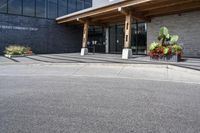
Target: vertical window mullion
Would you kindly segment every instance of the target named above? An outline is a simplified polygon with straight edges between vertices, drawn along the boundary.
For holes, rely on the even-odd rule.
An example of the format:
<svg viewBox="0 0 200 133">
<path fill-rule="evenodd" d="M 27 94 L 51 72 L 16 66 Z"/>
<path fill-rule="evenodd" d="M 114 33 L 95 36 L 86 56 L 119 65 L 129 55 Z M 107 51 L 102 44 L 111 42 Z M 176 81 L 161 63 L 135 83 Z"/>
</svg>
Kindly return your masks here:
<svg viewBox="0 0 200 133">
<path fill-rule="evenodd" d="M 136 54 L 138 54 L 138 22 L 136 20 Z"/>
<path fill-rule="evenodd" d="M 23 4 L 24 0 L 21 0 L 21 8 L 22 6 L 21 11 L 22 16 L 23 14 L 23 10 L 24 6 L 23 8 L 24 5 Z"/>
<path fill-rule="evenodd" d="M 77 1 L 79 0 L 76 0 L 76 7 L 75 11 L 77 11 L 78 7 L 77 6 Z"/>
<path fill-rule="evenodd" d="M 49 8 L 48 7 L 49 5 L 48 4 L 49 0 L 45 0 L 46 11 L 45 12 L 45 18 L 48 18 L 49 14 L 48 13 Z"/>
<path fill-rule="evenodd" d="M 58 10 L 57 4 L 57 0 L 48 0 L 48 7 L 47 5 L 48 9 L 48 16 L 46 17 L 53 19 L 57 17 L 57 8 Z"/>
<path fill-rule="evenodd" d="M 8 12 L 8 1 L 10 0 L 7 0 L 7 14 Z"/>
<path fill-rule="evenodd" d="M 57 0 L 57 16 L 56 17 L 60 16 L 59 15 L 59 0 Z"/>
<path fill-rule="evenodd" d="M 34 0 L 35 4 L 34 2 L 34 15 L 36 18 L 36 0 Z"/>
<path fill-rule="evenodd" d="M 67 0 L 67 14 L 69 14 L 69 0 Z"/>
</svg>

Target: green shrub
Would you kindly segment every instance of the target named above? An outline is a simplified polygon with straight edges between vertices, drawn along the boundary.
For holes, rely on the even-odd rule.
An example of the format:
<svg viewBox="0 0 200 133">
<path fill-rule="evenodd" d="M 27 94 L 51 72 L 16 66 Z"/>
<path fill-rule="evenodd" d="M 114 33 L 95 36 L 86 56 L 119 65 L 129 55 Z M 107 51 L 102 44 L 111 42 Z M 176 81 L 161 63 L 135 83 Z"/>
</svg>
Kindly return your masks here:
<svg viewBox="0 0 200 133">
<path fill-rule="evenodd" d="M 181 49 L 183 48 L 179 45 L 176 44 L 172 46 L 172 53 L 175 54 L 182 54 L 183 49 Z"/>
<path fill-rule="evenodd" d="M 149 48 L 150 51 L 154 50 L 159 47 L 160 44 L 156 42 L 155 42 L 151 43 L 151 44 Z"/>
<path fill-rule="evenodd" d="M 170 48 L 168 47 L 164 47 L 164 55 L 168 55 L 170 50 Z"/>
<path fill-rule="evenodd" d="M 178 42 L 179 36 L 177 35 L 170 35 L 169 33 L 169 29 L 168 31 L 167 27 L 161 27 L 160 30 L 158 38 L 158 42 L 154 42 L 150 45 L 149 50 L 149 55 L 152 57 L 160 57 L 174 55 L 180 55 L 180 56 L 184 53 L 182 52 L 183 50 L 182 48 L 179 44 L 178 46 L 177 40 Z"/>
<path fill-rule="evenodd" d="M 8 55 L 23 55 L 27 54 L 30 50 L 30 47 L 26 47 L 18 45 L 11 45 L 7 47 L 6 46 L 4 53 Z"/>
</svg>

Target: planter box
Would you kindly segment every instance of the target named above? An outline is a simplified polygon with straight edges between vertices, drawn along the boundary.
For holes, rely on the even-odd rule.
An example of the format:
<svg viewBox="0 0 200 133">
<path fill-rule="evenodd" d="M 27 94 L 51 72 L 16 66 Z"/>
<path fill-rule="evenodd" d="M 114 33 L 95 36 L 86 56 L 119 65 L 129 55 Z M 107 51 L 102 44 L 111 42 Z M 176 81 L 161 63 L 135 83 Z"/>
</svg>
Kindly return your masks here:
<svg viewBox="0 0 200 133">
<path fill-rule="evenodd" d="M 169 56 L 165 56 L 156 58 L 150 57 L 150 60 L 159 61 L 173 62 L 177 62 L 181 61 L 181 56 L 179 55 L 167 55 Z"/>
<path fill-rule="evenodd" d="M 34 54 L 31 52 L 23 55 L 13 55 L 5 54 L 4 56 L 8 58 L 17 57 L 19 57 L 30 56 Z"/>
<path fill-rule="evenodd" d="M 26 55 L 11 55 L 5 54 L 4 56 L 8 58 L 17 57 L 24 57 Z"/>
</svg>

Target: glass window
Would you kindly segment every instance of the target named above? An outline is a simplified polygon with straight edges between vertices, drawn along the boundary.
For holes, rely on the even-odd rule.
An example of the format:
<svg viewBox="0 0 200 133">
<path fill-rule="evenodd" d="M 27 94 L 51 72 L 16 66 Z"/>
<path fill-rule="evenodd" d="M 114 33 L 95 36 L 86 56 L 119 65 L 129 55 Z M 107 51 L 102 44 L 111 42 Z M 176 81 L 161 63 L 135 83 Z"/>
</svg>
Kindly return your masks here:
<svg viewBox="0 0 200 133">
<path fill-rule="evenodd" d="M 92 0 L 85 0 L 85 8 L 93 7 L 92 6 Z"/>
<path fill-rule="evenodd" d="M 60 0 L 58 1 L 59 5 L 58 3 L 59 7 L 59 16 L 62 16 L 67 14 L 67 0 Z"/>
<path fill-rule="evenodd" d="M 48 18 L 56 18 L 57 16 L 57 0 L 48 0 Z"/>
<path fill-rule="evenodd" d="M 22 14 L 22 0 L 8 0 L 8 13 L 17 14 Z"/>
<path fill-rule="evenodd" d="M 76 11 L 76 0 L 68 0 L 68 13 L 71 13 Z"/>
<path fill-rule="evenodd" d="M 35 16 L 35 1 L 33 0 L 23 0 L 23 15 L 31 16 Z"/>
<path fill-rule="evenodd" d="M 47 3 L 46 5 L 46 0 L 36 0 L 36 15 L 37 17 L 41 17 L 46 18 L 47 13 L 46 12 L 47 10 L 46 9 L 47 5 L 46 7 Z"/>
<path fill-rule="evenodd" d="M 146 28 L 145 30 L 146 24 L 144 23 L 137 23 L 137 22 L 133 24 L 132 27 L 132 48 L 133 54 L 145 54 L 146 48 L 146 41 L 147 39 L 146 36 L 147 38 L 146 33 Z"/>
<path fill-rule="evenodd" d="M 6 13 L 7 11 L 7 0 L 0 0 L 0 12 Z"/>
<path fill-rule="evenodd" d="M 77 10 L 81 10 L 84 9 L 84 0 L 77 0 Z"/>
</svg>

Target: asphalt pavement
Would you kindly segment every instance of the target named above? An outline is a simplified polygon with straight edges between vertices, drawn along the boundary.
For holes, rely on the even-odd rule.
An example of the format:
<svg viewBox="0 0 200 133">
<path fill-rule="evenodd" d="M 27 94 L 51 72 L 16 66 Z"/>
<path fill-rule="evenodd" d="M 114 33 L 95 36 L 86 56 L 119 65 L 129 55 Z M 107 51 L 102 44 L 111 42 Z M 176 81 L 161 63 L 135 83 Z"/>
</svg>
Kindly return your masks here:
<svg viewBox="0 0 200 133">
<path fill-rule="evenodd" d="M 39 64 L 10 64 L 0 65 L 0 133 L 200 133 L 200 78 L 199 71 L 191 70 L 164 65 L 158 66 L 159 65 L 113 64 L 82 64 L 77 63 L 71 64 Z"/>
</svg>

